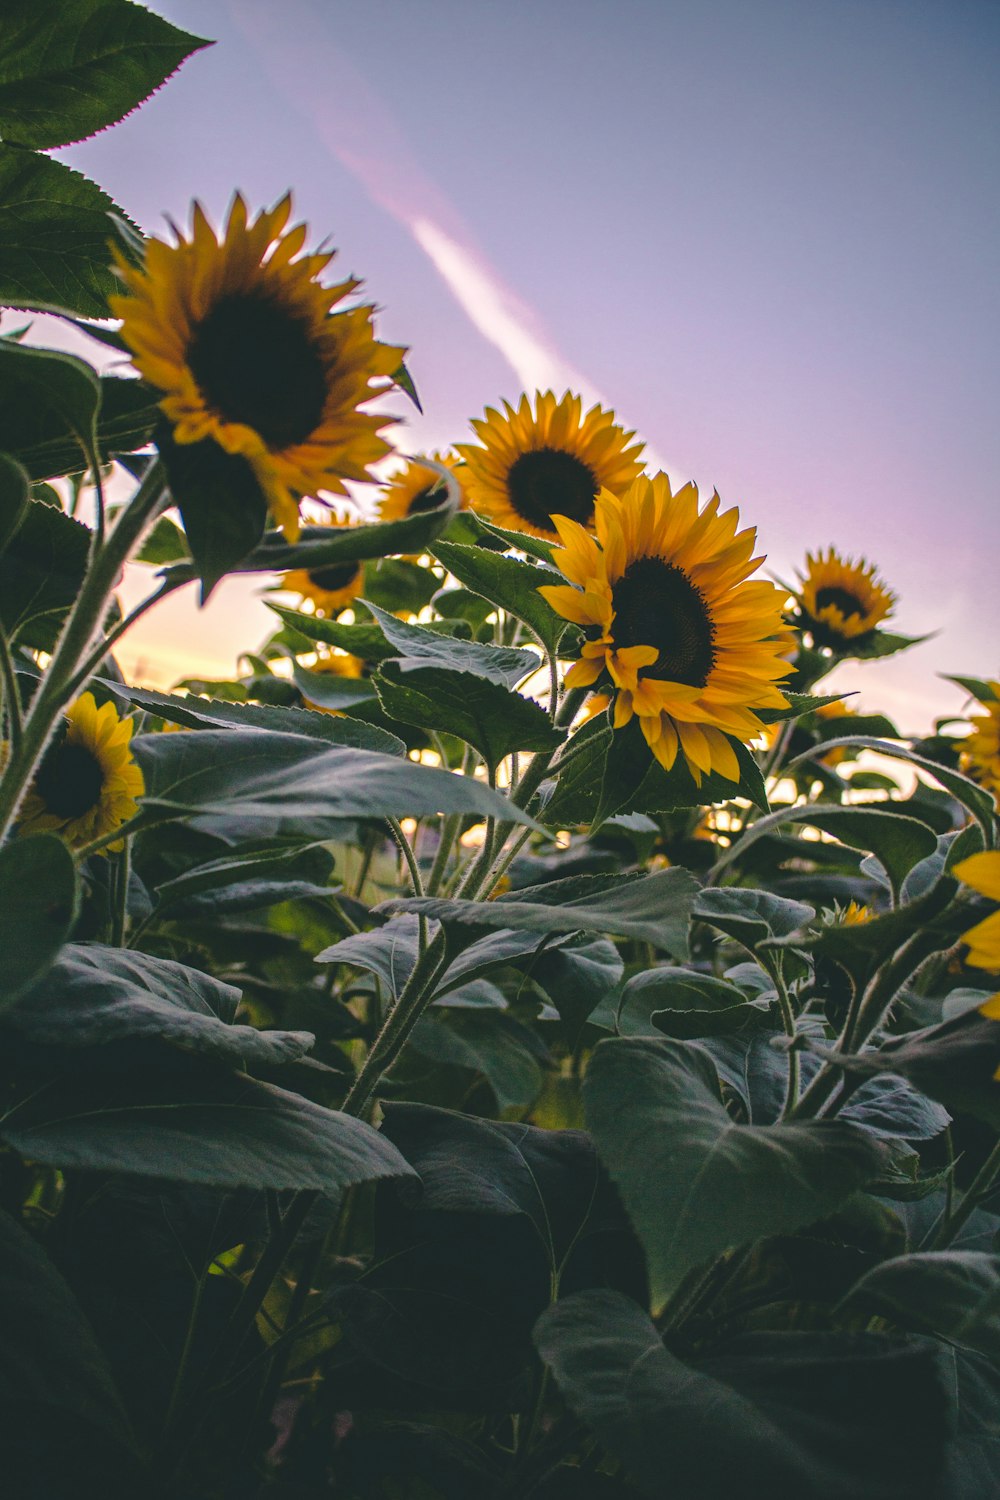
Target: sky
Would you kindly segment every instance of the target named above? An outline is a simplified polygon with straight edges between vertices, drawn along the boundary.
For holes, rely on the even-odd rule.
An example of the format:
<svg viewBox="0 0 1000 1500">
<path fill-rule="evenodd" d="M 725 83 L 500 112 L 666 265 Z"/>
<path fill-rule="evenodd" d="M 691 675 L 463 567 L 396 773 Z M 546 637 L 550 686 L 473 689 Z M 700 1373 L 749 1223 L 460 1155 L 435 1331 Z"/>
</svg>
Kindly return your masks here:
<svg viewBox="0 0 1000 1500">
<path fill-rule="evenodd" d="M 1000 5 L 990 0 L 471 0 L 163 0 L 152 7 L 183 28 L 215 39 L 127 121 L 58 155 L 100 182 L 147 231 L 164 233 L 164 213 L 184 223 L 195 196 L 218 222 L 235 187 L 255 206 L 271 205 L 289 186 L 314 238 L 339 247 L 335 271 L 363 276 L 384 339 L 406 345 L 425 415 L 408 410 L 396 440 L 404 453 L 470 439 L 469 418 L 535 387 L 571 388 L 608 405 L 646 441 L 649 463 L 739 506 L 778 577 L 790 579 L 808 551 L 829 546 L 874 560 L 899 598 L 894 627 L 934 638 L 892 661 L 839 667 L 835 684 L 917 732 L 937 713 L 961 713 L 964 696 L 935 674 L 994 676 L 1000 673 L 998 349 L 1000 345 Z M 259 583 L 227 582 L 204 613 L 185 594 L 142 622 L 122 660 L 161 684 L 183 673 L 222 674 L 269 629 Z M 149 576 L 132 569 L 125 597 L 137 599 Z"/>
</svg>

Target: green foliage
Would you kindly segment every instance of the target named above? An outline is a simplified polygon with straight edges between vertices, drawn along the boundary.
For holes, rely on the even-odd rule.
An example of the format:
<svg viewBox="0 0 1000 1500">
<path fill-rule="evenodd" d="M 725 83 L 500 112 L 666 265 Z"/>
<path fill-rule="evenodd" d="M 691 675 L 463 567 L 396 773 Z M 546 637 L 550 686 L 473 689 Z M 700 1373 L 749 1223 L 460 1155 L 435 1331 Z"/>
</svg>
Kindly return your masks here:
<svg viewBox="0 0 1000 1500">
<path fill-rule="evenodd" d="M 0 556 L 0 624 L 10 640 L 17 639 L 22 645 L 45 650 L 51 649 L 61 623 L 77 595 L 85 573 L 92 538 L 89 529 L 60 510 L 38 501 L 30 501 Z"/>
<path fill-rule="evenodd" d="M 70 934 L 76 911 L 76 877 L 73 862 L 64 842 L 50 835 L 38 835 L 19 845 L 0 847 L 0 948 L 5 956 L 0 979 L 0 1011 L 4 1010 L 47 972 Z"/>
</svg>

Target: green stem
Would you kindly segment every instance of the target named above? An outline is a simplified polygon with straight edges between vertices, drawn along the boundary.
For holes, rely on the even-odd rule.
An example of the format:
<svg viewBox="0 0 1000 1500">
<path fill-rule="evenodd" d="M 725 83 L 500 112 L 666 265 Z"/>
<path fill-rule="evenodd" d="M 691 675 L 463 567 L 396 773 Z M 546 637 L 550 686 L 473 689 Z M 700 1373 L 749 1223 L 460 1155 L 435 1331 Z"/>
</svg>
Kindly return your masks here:
<svg viewBox="0 0 1000 1500">
<path fill-rule="evenodd" d="M 410 879 L 413 896 L 422 897 L 425 893 L 419 867 L 414 853 L 398 820 L 390 816 L 385 820 L 391 837 L 406 864 Z"/>
<path fill-rule="evenodd" d="M 441 826 L 438 846 L 429 875 L 426 888 L 428 893 L 433 896 L 438 894 L 461 823 L 461 815 L 453 814 L 445 817 Z"/>
<path fill-rule="evenodd" d="M 112 914 L 111 937 L 111 946 L 120 948 L 126 946 L 127 910 L 128 892 L 131 864 L 131 840 L 126 837 L 122 850 L 115 861 L 114 880 L 114 904 Z"/>
<path fill-rule="evenodd" d="M 74 675 L 68 689 L 69 697 L 75 696 L 96 671 L 106 656 L 131 627 L 155 605 L 184 585 L 182 580 L 165 579 L 159 588 L 141 602 L 109 631 L 106 636 L 90 654 Z"/>
<path fill-rule="evenodd" d="M 7 731 L 13 755 L 19 753 L 22 737 L 22 714 L 14 661 L 5 632 L 0 627 L 0 674 L 2 674 L 2 691 L 0 691 L 0 704 L 7 703 Z"/>
<path fill-rule="evenodd" d="M 939 1219 L 932 1228 L 921 1248 L 928 1250 L 940 1250 L 946 1248 L 953 1240 L 957 1232 L 967 1221 L 980 1203 L 991 1194 L 1000 1173 L 1000 1142 L 998 1140 L 976 1174 L 957 1207 L 950 1212 L 945 1209 Z"/>
<path fill-rule="evenodd" d="M 8 835 L 22 798 L 71 695 L 72 684 L 83 656 L 103 622 L 108 600 L 117 584 L 121 570 L 165 499 L 164 478 L 158 461 L 152 464 L 131 502 L 124 509 L 104 545 L 94 557 L 43 677 L 23 721 L 21 746 L 13 752 L 0 782 L 0 842 Z"/>
</svg>

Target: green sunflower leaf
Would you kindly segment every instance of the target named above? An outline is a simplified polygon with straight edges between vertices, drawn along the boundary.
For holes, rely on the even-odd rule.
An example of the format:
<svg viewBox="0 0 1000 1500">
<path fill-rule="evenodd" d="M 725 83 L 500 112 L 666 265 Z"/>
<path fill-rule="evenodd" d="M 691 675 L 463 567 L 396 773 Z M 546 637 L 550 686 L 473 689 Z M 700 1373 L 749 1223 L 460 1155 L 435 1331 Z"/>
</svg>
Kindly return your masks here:
<svg viewBox="0 0 1000 1500">
<path fill-rule="evenodd" d="M 251 729 L 301 735 L 310 739 L 403 757 L 406 749 L 401 740 L 380 728 L 355 720 L 303 709 L 227 702 L 193 696 L 181 697 L 116 684 L 115 688 L 135 706 L 155 714 L 169 722 L 200 730 L 226 728 L 237 730 Z"/>
<path fill-rule="evenodd" d="M 169 567 L 165 576 L 174 581 L 189 575 L 201 579 L 201 604 L 205 603 L 219 581 L 251 554 L 263 537 L 267 516 L 267 501 L 250 462 L 240 454 L 228 454 L 211 438 L 190 444 L 176 444 L 166 420 L 160 420 L 154 437 L 164 466 L 172 499 L 180 512 L 192 561 Z"/>
<path fill-rule="evenodd" d="M 366 600 L 367 604 L 387 640 L 396 650 L 396 655 L 410 662 L 439 667 L 479 677 L 509 692 L 541 665 L 539 657 L 532 651 L 487 645 L 460 639 L 401 621 Z"/>
<path fill-rule="evenodd" d="M 943 1252 L 917 1253 L 891 1259 L 873 1268 L 858 1281 L 840 1304 L 840 1310 L 849 1316 L 859 1311 L 888 1320 L 898 1326 L 914 1332 L 939 1334 L 950 1341 L 977 1349 L 995 1359 L 1000 1358 L 1000 1256 L 969 1250 L 951 1250 Z"/>
<path fill-rule="evenodd" d="M 23 520 L 29 503 L 29 477 L 20 464 L 6 453 L 0 452 L 0 554 Z"/>
<path fill-rule="evenodd" d="M 76 879 L 74 862 L 64 842 L 52 835 L 39 835 L 7 844 L 0 851 L 0 950 L 5 956 L 0 975 L 0 1011 L 6 1008 L 47 973 L 72 928 L 76 906 Z"/>
<path fill-rule="evenodd" d="M 417 911 L 447 924 L 556 933 L 589 932 L 639 938 L 678 956 L 686 956 L 689 919 L 697 889 L 695 877 L 679 867 L 639 877 L 582 877 L 548 883 L 485 902 L 461 899 L 397 898 L 382 904 L 377 911 Z"/>
<path fill-rule="evenodd" d="M 167 959 L 97 944 L 68 944 L 63 947 L 40 989 L 4 1013 L 4 1023 L 33 1045 L 73 1050 L 94 1048 L 127 1041 L 163 1044 L 185 1055 L 206 1055 L 237 1066 L 274 1065 L 308 1053 L 315 1039 L 307 1032 L 267 1031 L 233 1023 L 241 992 L 203 973 Z"/>
<path fill-rule="evenodd" d="M 319 708 L 331 711 L 349 710 L 359 704 L 373 700 L 377 696 L 372 679 L 341 677 L 335 674 L 311 671 L 296 663 L 293 667 L 293 679 L 296 686 L 307 701 Z"/>
<path fill-rule="evenodd" d="M 66 1168 L 133 1173 L 148 1177 L 218 1186 L 317 1190 L 329 1196 L 354 1183 L 415 1175 L 403 1157 L 385 1137 L 365 1123 L 248 1076 L 190 1067 L 184 1074 L 166 1070 L 146 1070 L 113 1076 L 95 1075 L 53 1082 L 8 1111 L 0 1125 L 0 1137 L 32 1160 Z"/>
<path fill-rule="evenodd" d="M 167 566 L 187 559 L 189 555 L 186 539 L 183 532 L 170 517 L 165 515 L 159 517 L 142 543 L 138 552 L 133 555 L 132 561 L 155 566 Z"/>
<path fill-rule="evenodd" d="M 107 194 L 88 178 L 53 159 L 18 146 L 0 143 L 0 243 L 4 247 L 0 265 L 0 304 L 100 319 L 108 317 L 107 297 L 120 289 L 110 268 L 109 213 L 120 212 Z"/>
<path fill-rule="evenodd" d="M 58 0 L 57 4 L 40 4 L 38 0 L 6 0 L 4 12 L 4 45 L 0 68 L 0 135 L 23 146 L 50 148 L 75 142 L 118 121 L 158 88 L 193 52 L 212 43 L 183 32 L 143 6 L 124 0 Z"/>
<path fill-rule="evenodd" d="M 11 641 L 16 637 L 22 644 L 36 649 L 51 650 L 64 615 L 75 600 L 85 572 L 91 544 L 90 530 L 53 506 L 37 501 L 30 501 L 19 526 L 0 555 L 0 624 Z"/>
<path fill-rule="evenodd" d="M 911 636 L 877 629 L 861 644 L 847 642 L 844 654 L 861 659 L 877 659 L 893 655 L 931 638 L 930 634 Z"/>
<path fill-rule="evenodd" d="M 605 715 L 596 715 L 576 730 L 561 758 L 553 768 L 554 784 L 538 815 L 549 827 L 562 827 L 589 822 L 596 809 L 598 793 L 612 741 L 612 731 Z"/>
<path fill-rule="evenodd" d="M 729 1339 L 724 1354 L 686 1364 L 673 1353 L 644 1309 L 618 1291 L 602 1288 L 577 1292 L 554 1303 L 535 1324 L 535 1343 L 569 1407 L 625 1469 L 642 1496 L 662 1500 L 666 1475 L 672 1492 L 686 1500 L 714 1500 L 733 1492 L 733 1475 L 743 1476 L 737 1493 L 756 1497 L 810 1496 L 817 1500 L 936 1500 L 940 1494 L 949 1430 L 936 1349 L 868 1334 L 765 1332 Z M 892 1419 L 873 1421 L 873 1413 L 885 1413 L 891 1403 Z"/>
<path fill-rule="evenodd" d="M 0 339 L 0 449 L 10 452 L 24 467 L 33 481 L 94 467 L 97 461 L 97 415 L 101 400 L 101 383 L 92 367 L 75 356 Z M 47 460 L 53 449 L 57 450 L 55 465 Z"/>
<path fill-rule="evenodd" d="M 915 752 L 907 746 L 866 736 L 846 736 L 826 742 L 822 746 L 797 757 L 789 766 L 793 767 L 833 748 L 841 746 L 873 750 L 891 758 L 904 760 L 931 776 L 971 813 L 984 832 L 988 847 L 992 846 L 995 814 L 995 804 L 990 792 L 956 770 Z"/>
<path fill-rule="evenodd" d="M 567 624 L 537 591 L 541 585 L 558 585 L 564 582 L 562 575 L 550 569 L 479 547 L 459 545 L 441 540 L 432 547 L 433 554 L 455 578 L 480 597 L 523 622 L 533 633 L 546 650 L 554 653 Z"/>
<path fill-rule="evenodd" d="M 728 1249 L 797 1228 L 829 1215 L 845 1198 L 877 1174 L 884 1158 L 879 1144 L 859 1128 L 837 1121 L 814 1121 L 766 1126 L 733 1125 L 722 1102 L 715 1066 L 704 1050 L 691 1043 L 620 1038 L 599 1042 L 590 1061 L 584 1087 L 587 1118 L 601 1157 L 621 1192 L 629 1215 L 646 1252 L 654 1310 L 662 1309 L 688 1273 Z"/>
<path fill-rule="evenodd" d="M 476 749 L 493 771 L 510 752 L 523 750 L 539 752 L 554 749 L 563 739 L 563 732 L 554 728 L 544 710 L 535 702 L 494 681 L 468 672 L 423 664 L 419 661 L 385 662 L 373 678 L 381 706 L 391 718 L 416 727 L 453 734 Z"/>
<path fill-rule="evenodd" d="M 248 836 L 334 837 L 345 819 L 374 819 L 454 812 L 476 813 L 531 824 L 532 820 L 501 795 L 477 780 L 371 751 L 327 743 L 296 734 L 246 729 L 234 733 L 205 729 L 190 735 L 166 734 L 142 735 L 132 742 L 147 783 L 135 826 L 148 826 L 170 819 L 179 808 L 193 815 L 225 815 L 244 826 Z"/>
<path fill-rule="evenodd" d="M 368 662 L 378 662 L 397 654 L 377 625 L 370 623 L 345 624 L 338 620 L 323 618 L 269 602 L 269 606 L 289 628 L 310 641 L 339 648 Z"/>
<path fill-rule="evenodd" d="M 32 393 L 19 386 L 20 366 L 12 366 L 8 388 L 4 384 L 4 367 L 0 362 L 0 446 L 7 443 L 35 481 L 77 472 L 88 462 L 56 409 L 46 402 L 36 402 Z M 108 376 L 99 380 L 99 409 L 96 416 L 95 449 L 101 463 L 107 463 L 120 454 L 128 454 L 147 444 L 160 413 L 149 387 L 137 380 Z M 176 560 L 164 557 L 163 562 Z"/>
<path fill-rule="evenodd" d="M 814 919 L 814 907 L 755 888 L 726 887 L 718 888 L 709 887 L 698 891 L 693 905 L 692 916 L 713 926 L 751 951 L 761 942 L 770 938 L 786 938 Z"/>
<path fill-rule="evenodd" d="M 449 1014 L 447 1020 L 439 1014 L 421 1017 L 411 1036 L 410 1044 L 417 1053 L 440 1065 L 460 1068 L 482 1075 L 501 1109 L 527 1110 L 540 1094 L 543 1077 L 541 1062 L 546 1054 L 534 1034 L 511 1017 L 500 1014 Z"/>
<path fill-rule="evenodd" d="M 997 701 L 997 694 L 989 681 L 972 677 L 944 674 L 940 674 L 948 681 L 962 688 L 967 694 L 981 703 L 986 704 Z"/>
<path fill-rule="evenodd" d="M 614 815 L 633 812 L 652 813 L 683 807 L 705 806 L 743 796 L 765 811 L 769 809 L 763 778 L 752 752 L 736 739 L 726 736 L 740 766 L 740 780 L 736 784 L 715 771 L 703 776 L 697 784 L 680 748 L 669 773 L 656 761 L 640 729 L 638 719 L 634 719 L 622 729 L 614 732 L 605 767 L 599 800 L 592 816 L 595 828 Z"/>
<path fill-rule="evenodd" d="M 308 897 L 329 898 L 339 887 L 330 884 L 334 860 L 326 845 L 312 843 L 287 849 L 270 849 L 238 855 L 231 855 L 196 866 L 156 887 L 154 914 L 157 918 L 168 912 L 171 921 L 187 917 L 198 918 L 238 911 L 256 910 L 285 901 Z"/>
</svg>

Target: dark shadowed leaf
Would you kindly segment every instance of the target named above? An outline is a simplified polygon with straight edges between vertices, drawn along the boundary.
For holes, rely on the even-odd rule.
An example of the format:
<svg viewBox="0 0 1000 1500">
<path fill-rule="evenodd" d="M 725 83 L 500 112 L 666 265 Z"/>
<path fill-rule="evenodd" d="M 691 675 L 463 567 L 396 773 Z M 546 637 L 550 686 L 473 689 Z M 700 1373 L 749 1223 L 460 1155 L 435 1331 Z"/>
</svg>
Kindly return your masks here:
<svg viewBox="0 0 1000 1500">
<path fill-rule="evenodd" d="M 539 752 L 554 749 L 565 735 L 553 727 L 546 712 L 535 702 L 496 682 L 467 672 L 422 664 L 416 660 L 385 662 L 373 679 L 382 707 L 391 718 L 424 729 L 452 734 L 475 748 L 493 771 L 513 751 Z M 453 642 L 458 647 L 469 643 Z"/>
<path fill-rule="evenodd" d="M 447 668 L 481 677 L 509 691 L 540 665 L 540 658 L 532 651 L 481 644 L 406 623 L 369 603 L 369 607 L 384 635 L 399 657 L 423 665 Z"/>
<path fill-rule="evenodd" d="M 525 623 L 547 651 L 554 652 L 566 628 L 566 621 L 556 613 L 538 591 L 541 585 L 557 585 L 564 582 L 561 574 L 514 557 L 502 555 L 484 548 L 439 541 L 433 548 L 433 553 L 454 577 L 479 596 Z"/>
<path fill-rule="evenodd" d="M 221 578 L 251 553 L 264 535 L 268 503 L 250 462 L 240 454 L 229 454 L 210 437 L 196 443 L 177 444 L 165 419 L 158 424 L 155 437 L 173 501 L 179 509 L 192 559 L 191 564 L 179 563 L 170 570 L 171 578 L 189 566 L 202 581 L 201 597 L 203 604 Z"/>
<path fill-rule="evenodd" d="M 0 1011 L 7 1007 L 46 973 L 69 934 L 74 919 L 76 900 L 76 879 L 74 861 L 63 841 L 52 835 L 39 835 L 9 843 L 0 850 L 0 952 L 4 954 L 0 975 Z"/>
<path fill-rule="evenodd" d="M 1000 1360 L 1000 1256 L 980 1252 L 952 1250 L 912 1254 L 885 1261 L 860 1278 L 840 1307 L 848 1315 L 861 1311 L 879 1317 L 910 1331 L 937 1334 Z"/>
<path fill-rule="evenodd" d="M 0 554 L 23 520 L 27 508 L 29 496 L 29 478 L 23 467 L 6 453 L 0 452 Z"/>
<path fill-rule="evenodd" d="M 692 912 L 693 917 L 708 923 L 751 950 L 765 938 L 785 938 L 812 920 L 817 915 L 811 906 L 753 888 L 725 887 L 708 887 L 697 893 Z"/>
<path fill-rule="evenodd" d="M 233 703 L 194 696 L 183 697 L 163 694 L 150 690 L 127 687 L 123 689 L 130 702 L 167 720 L 194 729 L 227 728 L 297 734 L 328 743 L 375 751 L 403 758 L 406 748 L 398 738 L 379 728 L 347 717 L 336 717 L 316 711 L 264 705 Z"/>
<path fill-rule="evenodd" d="M 89 529 L 53 506 L 32 500 L 0 557 L 0 623 L 10 639 L 17 637 L 23 644 L 40 649 L 51 649 L 63 618 L 76 597 L 85 571 L 92 538 Z"/>
</svg>

